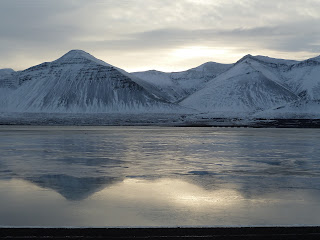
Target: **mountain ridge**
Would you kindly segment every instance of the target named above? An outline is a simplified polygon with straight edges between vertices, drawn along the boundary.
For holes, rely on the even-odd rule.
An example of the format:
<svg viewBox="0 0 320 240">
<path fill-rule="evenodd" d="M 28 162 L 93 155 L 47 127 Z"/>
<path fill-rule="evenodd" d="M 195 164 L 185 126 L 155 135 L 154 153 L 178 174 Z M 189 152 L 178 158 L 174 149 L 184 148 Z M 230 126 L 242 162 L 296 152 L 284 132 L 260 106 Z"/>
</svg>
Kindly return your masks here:
<svg viewBox="0 0 320 240">
<path fill-rule="evenodd" d="M 142 72 L 133 72 L 133 74 L 147 83 L 148 83 L 159 89 L 160 92 L 170 101 L 174 103 L 180 101 L 189 95 L 195 92 L 204 86 L 206 82 L 214 78 L 231 67 L 233 64 L 222 64 L 214 62 L 207 62 L 191 69 L 179 72 L 172 72 L 170 73 L 153 70 Z"/>
<path fill-rule="evenodd" d="M 0 111 L 35 112 L 95 113 L 102 112 L 119 112 L 126 113 L 149 112 L 206 112 L 217 113 L 221 112 L 234 113 L 239 116 L 245 114 L 254 115 L 260 112 L 274 113 L 273 109 L 277 109 L 277 115 L 281 114 L 281 109 L 300 112 L 306 109 L 320 113 L 317 108 L 320 95 L 320 56 L 315 57 L 300 61 L 273 58 L 259 55 L 258 56 L 246 55 L 233 64 L 224 64 L 213 62 L 207 62 L 191 69 L 179 72 L 163 72 L 155 70 L 129 73 L 122 69 L 107 63 L 82 50 L 73 49 L 52 62 L 45 62 L 17 72 L 11 69 L 0 69 Z"/>
</svg>

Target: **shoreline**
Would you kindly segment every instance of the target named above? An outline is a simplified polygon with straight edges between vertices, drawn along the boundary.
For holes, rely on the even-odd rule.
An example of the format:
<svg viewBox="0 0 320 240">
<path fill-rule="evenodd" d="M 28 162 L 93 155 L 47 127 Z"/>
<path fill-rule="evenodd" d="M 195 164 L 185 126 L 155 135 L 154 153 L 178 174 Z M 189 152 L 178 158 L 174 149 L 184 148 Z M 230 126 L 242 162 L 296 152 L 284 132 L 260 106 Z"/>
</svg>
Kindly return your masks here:
<svg viewBox="0 0 320 240">
<path fill-rule="evenodd" d="M 167 227 L 133 228 L 0 228 L 0 239 L 18 239 L 22 238 L 43 239 L 91 239 L 95 238 L 100 239 L 187 239 L 268 239 L 302 239 L 306 240 L 311 239 L 320 239 L 320 226 L 308 227 L 294 227 L 287 226 L 289 227 Z"/>
<path fill-rule="evenodd" d="M 106 120 L 98 119 L 67 118 L 63 119 L 61 118 L 27 119 L 4 119 L 0 118 L 0 125 L 5 126 L 139 126 L 144 127 L 144 126 L 167 127 L 212 127 L 235 128 L 320 128 L 320 119 L 245 119 L 241 119 L 237 118 L 233 119 L 225 118 L 216 118 L 208 119 L 179 121 L 172 119 L 161 120 L 153 119 L 144 119 L 140 120 L 136 119 L 104 119 Z"/>
<path fill-rule="evenodd" d="M 227 127 L 262 128 L 320 128 L 320 117 L 314 116 L 301 116 L 301 115 L 284 118 L 272 117 L 274 118 L 260 118 L 248 115 L 237 116 L 231 113 L 223 116 L 206 113 L 201 113 L 197 114 L 193 113 L 0 113 L 0 125 L 16 125 L 47 126 L 142 126 L 187 127 Z"/>
</svg>

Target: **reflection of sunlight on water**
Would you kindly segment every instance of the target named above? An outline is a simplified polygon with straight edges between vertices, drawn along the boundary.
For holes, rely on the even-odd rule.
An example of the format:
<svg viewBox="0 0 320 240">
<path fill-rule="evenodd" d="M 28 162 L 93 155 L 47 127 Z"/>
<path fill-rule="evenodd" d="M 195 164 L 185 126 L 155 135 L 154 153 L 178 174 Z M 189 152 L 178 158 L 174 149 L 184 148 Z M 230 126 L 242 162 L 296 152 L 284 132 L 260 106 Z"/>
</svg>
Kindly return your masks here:
<svg viewBox="0 0 320 240">
<path fill-rule="evenodd" d="M 230 205 L 238 204 L 243 199 L 241 195 L 238 191 L 230 189 L 221 189 L 208 191 L 202 188 L 188 182 L 176 179 L 162 179 L 153 181 L 132 179 L 127 179 L 122 182 L 104 190 L 96 194 L 96 197 L 111 196 L 133 201 L 145 201 L 160 202 L 171 205 L 182 205 L 194 208 L 223 207 Z"/>
<path fill-rule="evenodd" d="M 77 201 L 69 201 L 51 189 L 38 187 L 33 184 L 23 180 L 16 180 L 0 181 L 0 226 L 107 226 L 219 226 L 232 225 L 236 226 L 245 225 L 280 225 L 301 224 L 318 225 L 320 208 L 318 201 L 320 197 L 317 191 L 299 190 L 268 193 L 251 198 L 236 190 L 236 186 L 228 185 L 223 188 L 212 190 L 205 189 L 186 181 L 178 179 L 161 179 L 157 180 L 135 179 L 130 178 L 109 186 L 85 199 Z"/>
</svg>

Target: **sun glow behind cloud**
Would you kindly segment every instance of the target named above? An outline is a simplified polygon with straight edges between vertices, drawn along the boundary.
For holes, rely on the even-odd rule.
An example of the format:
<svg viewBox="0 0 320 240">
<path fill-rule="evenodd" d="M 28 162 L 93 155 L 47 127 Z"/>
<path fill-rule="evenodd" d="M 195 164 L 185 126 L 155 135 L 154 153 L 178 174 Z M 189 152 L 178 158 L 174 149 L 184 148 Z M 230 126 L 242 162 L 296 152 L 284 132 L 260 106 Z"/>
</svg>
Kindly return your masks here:
<svg viewBox="0 0 320 240">
<path fill-rule="evenodd" d="M 219 55 L 227 54 L 230 52 L 229 51 L 222 48 L 218 49 L 202 46 L 192 46 L 188 47 L 185 47 L 176 49 L 171 52 L 172 57 L 182 58 L 184 59 L 188 58 L 211 57 L 213 58 L 214 56 Z"/>
</svg>

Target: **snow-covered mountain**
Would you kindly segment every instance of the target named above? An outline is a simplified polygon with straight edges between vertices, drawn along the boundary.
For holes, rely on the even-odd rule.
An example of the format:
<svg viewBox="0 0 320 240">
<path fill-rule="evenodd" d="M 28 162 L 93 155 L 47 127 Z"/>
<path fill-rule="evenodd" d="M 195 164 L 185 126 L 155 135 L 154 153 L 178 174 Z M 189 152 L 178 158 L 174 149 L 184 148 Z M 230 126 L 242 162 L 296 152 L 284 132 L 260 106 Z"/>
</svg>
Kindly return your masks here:
<svg viewBox="0 0 320 240">
<path fill-rule="evenodd" d="M 25 112 L 127 112 L 153 111 L 157 112 L 168 111 L 178 108 L 167 102 L 153 92 L 153 87 L 143 82 L 139 84 L 140 79 L 122 70 L 95 58 L 86 52 L 79 50 L 72 50 L 60 58 L 52 62 L 46 62 L 11 75 L 11 82 L 17 82 L 17 89 L 15 90 L 2 100 L 2 109 L 6 111 Z"/>
<path fill-rule="evenodd" d="M 297 100 L 298 96 L 281 84 L 281 78 L 272 71 L 248 55 L 240 60 L 231 68 L 217 77 L 208 82 L 204 88 L 191 95 L 181 102 L 181 105 L 188 106 L 210 112 L 229 112 L 233 114 L 238 113 L 250 113 L 259 111 L 277 106 L 280 106 L 289 102 Z"/>
<path fill-rule="evenodd" d="M 204 88 L 191 95 L 181 102 L 181 106 L 189 106 L 204 111 L 212 112 L 221 114 L 230 113 L 234 116 L 240 116 L 244 114 L 249 114 L 271 109 L 277 109 L 277 117 L 282 111 L 286 112 L 309 113 L 320 113 L 320 108 L 317 102 L 320 98 L 320 57 L 313 58 L 303 61 L 297 61 L 271 58 L 263 56 L 256 56 L 246 55 L 232 66 L 232 67 L 207 83 Z M 263 117 L 267 117 L 266 113 Z"/>
<path fill-rule="evenodd" d="M 262 72 L 273 80 L 281 84 L 297 95 L 304 99 L 316 100 L 320 98 L 320 56 L 302 61 L 299 62 L 290 60 L 274 59 L 266 57 L 258 56 L 254 56 L 248 55 L 241 60 L 244 60 L 257 70 Z"/>
<path fill-rule="evenodd" d="M 250 116 L 257 117 L 288 116 L 300 116 L 304 114 L 310 116 L 320 116 L 320 56 L 303 61 L 297 61 L 258 56 L 246 55 L 234 64 L 222 64 L 209 62 L 188 71 L 168 73 L 153 70 L 151 71 L 130 73 L 102 61 L 81 50 L 73 50 L 53 62 L 46 62 L 22 71 L 15 72 L 11 69 L 0 69 L 0 111 L 12 112 L 83 113 L 131 113 L 148 112 L 159 113 L 168 112 L 175 113 L 179 112 L 190 113 L 197 111 L 201 113 L 212 113 L 216 116 L 230 116 L 235 117 Z"/>
<path fill-rule="evenodd" d="M 223 64 L 212 62 L 207 62 L 197 67 L 190 69 L 186 71 L 169 73 L 153 70 L 148 71 L 144 72 L 138 72 L 132 73 L 136 76 L 158 89 L 162 96 L 171 102 L 176 102 L 188 96 L 203 87 L 205 83 L 222 73 L 229 69 L 233 64 Z"/>
</svg>

